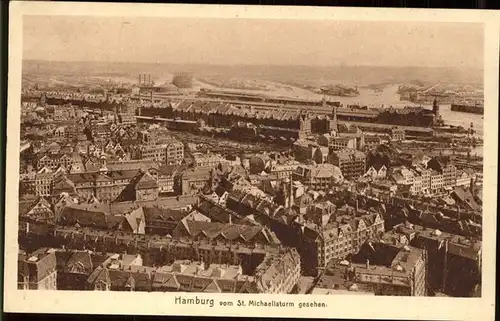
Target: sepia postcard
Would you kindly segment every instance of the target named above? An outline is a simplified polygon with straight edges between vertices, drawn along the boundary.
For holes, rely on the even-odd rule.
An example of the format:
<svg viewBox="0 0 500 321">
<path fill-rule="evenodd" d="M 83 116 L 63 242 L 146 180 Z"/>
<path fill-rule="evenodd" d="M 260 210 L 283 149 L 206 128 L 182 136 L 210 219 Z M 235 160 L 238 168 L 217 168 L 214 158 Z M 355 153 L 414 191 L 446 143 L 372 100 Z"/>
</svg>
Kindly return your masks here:
<svg viewBox="0 0 500 321">
<path fill-rule="evenodd" d="M 464 320 L 494 320 L 495 283 L 500 15 L 494 11 L 187 5 L 39 2 L 11 2 L 10 15 L 6 206 L 6 230 L 4 309 L 9 312 L 275 317 Z"/>
</svg>

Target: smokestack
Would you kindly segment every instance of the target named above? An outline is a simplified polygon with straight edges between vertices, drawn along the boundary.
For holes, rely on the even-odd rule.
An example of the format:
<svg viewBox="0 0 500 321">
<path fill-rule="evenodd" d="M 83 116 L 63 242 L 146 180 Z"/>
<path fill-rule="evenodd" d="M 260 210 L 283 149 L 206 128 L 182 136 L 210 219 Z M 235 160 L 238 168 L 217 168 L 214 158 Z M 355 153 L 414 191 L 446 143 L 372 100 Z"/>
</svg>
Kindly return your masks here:
<svg viewBox="0 0 500 321">
<path fill-rule="evenodd" d="M 370 262 L 368 258 L 366 261 L 366 269 L 369 269 L 370 265 Z"/>
<path fill-rule="evenodd" d="M 141 84 L 141 74 L 139 74 L 138 79 L 138 86 L 142 85 Z"/>
<path fill-rule="evenodd" d="M 233 215 L 229 214 L 229 225 L 232 225 L 232 216 Z"/>
<path fill-rule="evenodd" d="M 358 199 L 356 199 L 355 204 L 355 213 L 357 217 L 358 214 L 359 207 L 359 203 Z"/>
</svg>

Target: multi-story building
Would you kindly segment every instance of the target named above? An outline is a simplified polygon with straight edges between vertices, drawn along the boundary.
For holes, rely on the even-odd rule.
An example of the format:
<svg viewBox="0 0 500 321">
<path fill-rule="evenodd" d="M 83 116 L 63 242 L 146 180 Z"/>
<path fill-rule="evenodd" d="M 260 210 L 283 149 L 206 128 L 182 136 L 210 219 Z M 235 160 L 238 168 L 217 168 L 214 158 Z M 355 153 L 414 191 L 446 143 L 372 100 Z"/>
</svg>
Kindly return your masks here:
<svg viewBox="0 0 500 321">
<path fill-rule="evenodd" d="M 164 140 L 160 143 L 156 144 L 152 143 L 151 140 L 147 140 L 145 144 L 141 145 L 141 146 L 137 152 L 137 158 L 145 160 L 149 160 L 169 165 L 173 165 L 180 164 L 184 158 L 184 147 L 183 143 L 172 138 L 170 139 Z M 142 139 L 150 139 L 155 140 L 154 136 L 144 136 L 147 137 Z"/>
<path fill-rule="evenodd" d="M 432 193 L 437 193 L 443 190 L 444 186 L 444 179 L 442 174 L 437 171 L 431 169 L 430 174 L 430 182 L 429 191 Z"/>
<path fill-rule="evenodd" d="M 439 292 L 456 297 L 465 297 L 470 295 L 481 281 L 481 267 L 482 245 L 481 241 L 476 240 L 448 233 L 433 229 L 411 224 L 402 224 L 394 227 L 394 230 L 406 236 L 410 241 L 411 245 L 421 249 L 426 250 L 428 258 L 428 277 L 427 281 L 431 294 Z"/>
<path fill-rule="evenodd" d="M 166 160 L 166 155 L 167 153 L 166 146 L 163 144 L 159 145 L 141 145 L 137 152 L 137 158 L 143 160 L 148 160 L 160 163 L 164 163 Z"/>
<path fill-rule="evenodd" d="M 111 135 L 111 126 L 109 122 L 100 121 L 94 120 L 92 120 L 90 124 L 90 129 L 91 135 L 94 141 L 95 142 L 104 143 L 108 141 Z"/>
<path fill-rule="evenodd" d="M 391 132 L 390 139 L 393 141 L 401 141 L 405 140 L 405 130 L 401 128 L 397 127 L 393 127 L 392 129 L 391 127 Z"/>
<path fill-rule="evenodd" d="M 396 171 L 402 176 L 403 180 L 403 184 L 408 185 L 413 185 L 415 177 L 414 173 L 409 169 L 403 166 Z"/>
<path fill-rule="evenodd" d="M 123 269 L 111 264 L 96 269 L 87 280 L 89 290 L 121 291 L 170 292 L 233 293 L 254 293 L 285 294 L 290 293 L 295 287 L 299 280 L 300 274 L 300 258 L 295 250 L 291 249 L 278 253 L 265 255 L 262 261 L 251 275 L 245 274 L 245 269 L 239 264 L 232 264 L 206 263 L 202 261 L 178 260 L 159 269 L 147 266 L 139 266 L 127 265 Z"/>
<path fill-rule="evenodd" d="M 359 141 L 359 149 L 362 150 L 371 150 L 377 148 L 381 143 L 381 138 L 377 135 L 370 135 L 362 134 Z"/>
<path fill-rule="evenodd" d="M 330 155 L 329 159 L 330 163 L 340 168 L 341 171 L 344 177 L 349 180 L 356 179 L 365 174 L 366 170 L 366 155 L 362 152 L 350 149 L 345 149 L 343 150 L 335 151 Z"/>
<path fill-rule="evenodd" d="M 457 177 L 456 171 L 457 173 L 456 166 L 452 163 L 448 163 L 442 168 L 443 182 L 445 187 L 447 188 L 451 188 L 456 186 L 456 175 Z"/>
<path fill-rule="evenodd" d="M 220 155 L 211 153 L 193 153 L 192 156 L 193 156 L 194 164 L 195 167 L 215 167 L 220 164 L 224 165 L 230 162 L 224 158 Z"/>
<path fill-rule="evenodd" d="M 330 152 L 339 150 L 348 149 L 356 149 L 357 145 L 356 138 L 354 137 L 342 137 L 336 136 L 329 134 L 325 134 L 319 137 L 318 143 L 321 145 L 326 146 L 329 148 Z"/>
<path fill-rule="evenodd" d="M 205 187 L 209 180 L 211 176 L 210 172 L 212 168 L 193 168 L 177 174 L 175 178 L 175 189 L 179 194 L 186 195 L 196 194 L 200 190 Z"/>
<path fill-rule="evenodd" d="M 68 192 L 68 186 L 77 194 L 86 199 L 96 197 L 102 201 L 115 201 L 120 195 L 135 201 L 136 197 L 137 184 L 143 176 L 150 173 L 144 173 L 137 169 L 129 170 L 104 171 L 96 172 L 88 172 L 69 174 L 60 177 L 54 184 L 53 194 L 58 195 L 63 192 Z M 156 194 L 158 191 L 158 186 L 155 178 L 152 182 L 146 184 L 148 193 L 155 188 L 148 186 L 154 183 L 156 186 Z M 130 184 L 134 184 L 130 188 L 130 192 L 124 193 L 128 195 L 121 194 Z M 139 184 L 141 188 L 143 183 Z"/>
<path fill-rule="evenodd" d="M 28 255 L 24 254 L 20 254 L 18 257 L 18 289 L 23 290 L 57 290 L 57 281 L 56 258 L 55 251 L 46 248 L 42 248 Z"/>
<path fill-rule="evenodd" d="M 414 168 L 416 180 L 419 176 L 420 178 L 421 184 L 421 188 L 420 193 L 424 194 L 428 194 L 430 192 L 431 184 L 431 170 L 424 168 L 422 166 L 418 166 Z M 415 190 L 417 194 L 418 194 L 418 190 Z"/>
<path fill-rule="evenodd" d="M 259 292 L 274 294 L 282 294 L 291 293 L 298 283 L 301 275 L 301 265 L 300 256 L 296 250 L 292 248 L 290 248 L 275 256 L 267 255 L 262 262 L 257 268 L 254 274 L 258 285 Z"/>
<path fill-rule="evenodd" d="M 156 180 L 150 173 L 146 172 L 144 173 L 140 173 L 135 179 L 135 183 L 133 180 L 133 187 L 135 190 L 135 198 L 132 199 L 132 201 L 153 201 L 158 199 L 158 184 Z"/>
<path fill-rule="evenodd" d="M 176 171 L 176 167 L 172 165 L 162 165 L 158 170 L 158 178 L 157 176 L 158 183 L 158 192 L 161 194 L 167 194 L 174 193 L 175 191 L 175 183 L 174 185 Z"/>
<path fill-rule="evenodd" d="M 372 252 L 367 254 L 359 252 L 365 259 L 364 263 L 357 262 L 355 257 L 355 262 L 351 262 L 344 260 L 332 260 L 326 268 L 324 273 L 320 278 L 319 285 L 326 283 L 325 281 L 333 275 L 341 276 L 334 281 L 332 288 L 347 288 L 348 291 L 355 292 L 360 291 L 370 293 L 377 295 L 396 296 L 427 296 L 426 275 L 426 260 L 425 251 L 418 248 L 407 246 L 387 246 L 381 243 L 370 243 L 365 246 L 370 248 Z M 374 262 L 368 258 L 374 259 Z"/>
<path fill-rule="evenodd" d="M 35 178 L 35 194 L 38 196 L 50 196 L 52 192 L 53 181 L 54 177 L 54 173 L 51 169 L 47 167 L 43 167 L 36 173 Z"/>
<path fill-rule="evenodd" d="M 471 180 L 474 178 L 468 172 L 464 171 L 458 171 L 457 174 L 456 181 L 456 185 L 457 187 L 462 186 L 470 186 L 471 182 Z"/>
<path fill-rule="evenodd" d="M 443 188 L 450 188 L 456 186 L 456 182 L 457 170 L 455 165 L 450 157 L 433 157 L 427 164 L 428 168 L 436 171 L 442 174 L 443 180 Z"/>
<path fill-rule="evenodd" d="M 292 175 L 292 179 L 299 181 L 305 186 L 311 189 L 320 191 L 324 191 L 328 190 L 335 185 L 339 183 L 344 179 L 343 174 L 339 168 L 331 164 L 318 164 L 316 165 L 301 165 L 296 168 Z"/>
<path fill-rule="evenodd" d="M 143 130 L 138 132 L 138 138 L 143 145 L 156 145 L 160 143 L 160 132 L 157 130 L 152 129 L 150 130 Z"/>
<path fill-rule="evenodd" d="M 168 166 L 169 165 L 181 164 L 184 159 L 184 145 L 182 142 L 172 138 L 169 139 L 163 142 L 166 146 L 166 157 L 165 162 Z"/>
<path fill-rule="evenodd" d="M 421 195 L 423 192 L 423 180 L 421 175 L 415 174 L 414 177 L 412 186 L 410 188 L 410 194 L 415 195 Z"/>
<path fill-rule="evenodd" d="M 187 220 L 183 220 L 178 223 L 176 227 L 172 232 L 172 237 L 177 238 L 189 237 L 198 240 L 203 240 L 212 241 L 225 239 L 225 240 L 249 245 L 254 244 L 279 245 L 280 241 L 273 232 L 270 231 L 267 227 L 259 225 L 252 226 L 227 223 L 201 221 Z"/>
<path fill-rule="evenodd" d="M 327 265 L 330 260 L 337 258 L 342 259 L 349 255 L 357 252 L 365 241 L 373 237 L 380 235 L 384 232 L 384 221 L 381 215 L 376 213 L 359 212 L 359 216 L 342 215 L 330 214 L 325 217 L 321 216 L 321 224 L 305 224 L 303 234 L 303 243 L 300 247 L 299 251 L 303 255 L 302 260 L 306 266 L 303 267 L 309 273 L 316 274 Z"/>
<path fill-rule="evenodd" d="M 38 161 L 38 169 L 43 169 L 41 168 L 46 167 L 54 171 L 58 169 L 60 167 L 69 168 L 73 161 L 70 155 L 62 153 L 55 154 L 47 153 L 41 157 Z"/>
<path fill-rule="evenodd" d="M 293 173 L 297 168 L 300 164 L 300 163 L 296 162 L 298 163 L 284 164 L 273 164 L 270 169 L 271 174 L 275 174 L 278 181 L 279 180 L 291 179 Z"/>
</svg>

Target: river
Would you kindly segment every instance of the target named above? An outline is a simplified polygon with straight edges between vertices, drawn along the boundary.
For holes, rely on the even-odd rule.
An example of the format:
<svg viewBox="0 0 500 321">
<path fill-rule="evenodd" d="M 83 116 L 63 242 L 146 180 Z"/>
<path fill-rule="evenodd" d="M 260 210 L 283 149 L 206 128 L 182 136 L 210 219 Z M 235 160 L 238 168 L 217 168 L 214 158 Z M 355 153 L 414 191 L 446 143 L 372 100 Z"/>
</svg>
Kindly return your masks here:
<svg viewBox="0 0 500 321">
<path fill-rule="evenodd" d="M 380 92 L 376 92 L 370 89 L 364 88 L 359 88 L 360 95 L 356 97 L 331 97 L 331 100 L 340 101 L 344 104 L 354 104 L 365 105 L 371 107 L 392 106 L 395 108 L 402 108 L 406 106 L 418 106 L 419 104 L 404 101 L 400 101 L 399 94 L 397 93 L 398 85 L 392 85 L 387 87 L 386 87 Z M 446 125 L 461 126 L 468 129 L 472 123 L 476 132 L 475 136 L 481 138 L 483 137 L 484 127 L 483 121 L 484 123 L 483 115 L 477 114 L 458 112 L 451 110 L 451 105 L 448 104 L 444 105 L 440 105 L 440 113 Z M 483 146 L 475 147 L 471 152 L 472 155 L 482 156 Z M 432 109 L 432 105 L 428 104 L 423 106 L 429 109 Z"/>
<path fill-rule="evenodd" d="M 392 85 L 387 87 L 378 93 L 370 89 L 363 88 L 359 88 L 360 95 L 356 97 L 331 97 L 331 100 L 340 101 L 344 104 L 354 104 L 365 105 L 371 107 L 392 106 L 395 108 L 402 108 L 406 106 L 417 106 L 421 105 L 404 101 L 400 101 L 399 94 L 397 93 L 398 85 Z M 440 113 L 447 125 L 461 126 L 468 129 L 472 121 L 478 137 L 482 137 L 483 133 L 483 115 L 451 111 L 451 105 L 440 105 Z M 432 105 L 428 104 L 423 106 L 429 109 L 432 109 Z"/>
</svg>

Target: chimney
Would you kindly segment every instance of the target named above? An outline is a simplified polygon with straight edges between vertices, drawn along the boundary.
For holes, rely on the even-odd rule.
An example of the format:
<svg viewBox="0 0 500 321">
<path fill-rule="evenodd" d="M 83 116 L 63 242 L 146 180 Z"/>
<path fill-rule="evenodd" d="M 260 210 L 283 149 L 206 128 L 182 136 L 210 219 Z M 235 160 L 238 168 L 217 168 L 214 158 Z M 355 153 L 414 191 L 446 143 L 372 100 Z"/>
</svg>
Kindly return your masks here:
<svg viewBox="0 0 500 321">
<path fill-rule="evenodd" d="M 29 234 L 30 230 L 30 223 L 28 222 L 26 222 L 26 233 Z"/>
<path fill-rule="evenodd" d="M 233 215 L 229 214 L 229 225 L 232 225 L 232 216 Z"/>
<path fill-rule="evenodd" d="M 357 198 L 356 197 L 355 206 L 355 213 L 356 217 L 358 215 L 359 207 L 359 202 Z"/>
<path fill-rule="evenodd" d="M 368 258 L 366 261 L 366 269 L 369 269 L 370 265 L 370 262 Z"/>
</svg>

